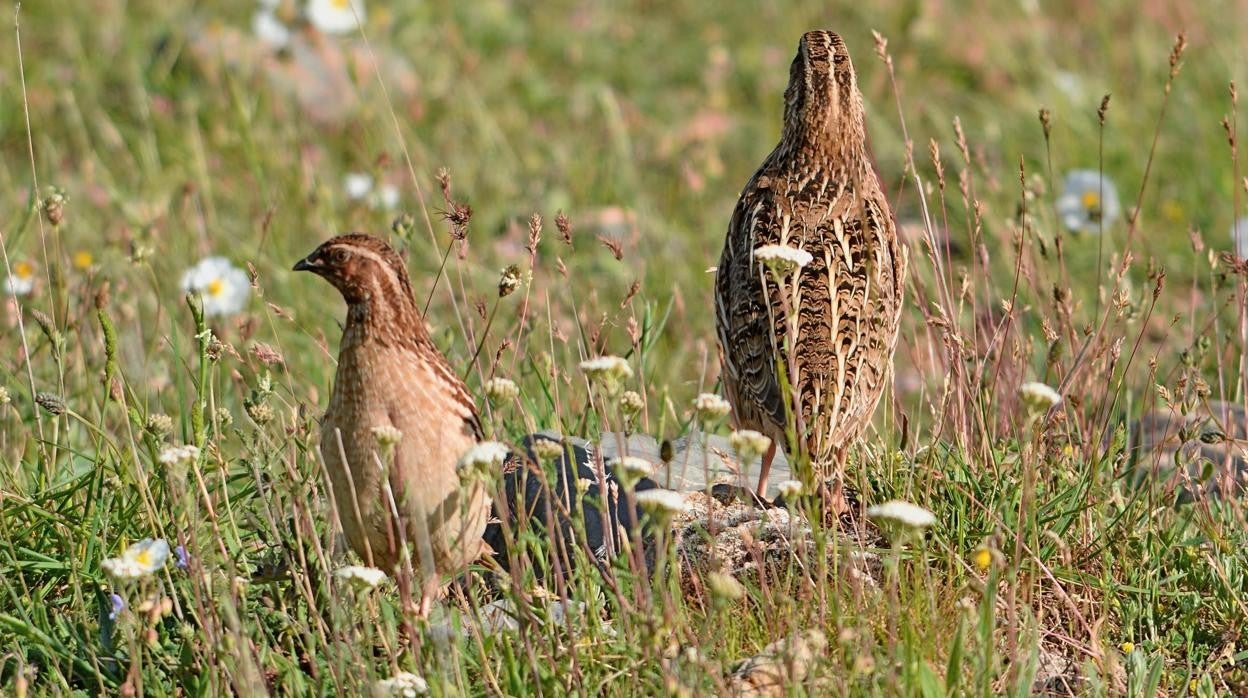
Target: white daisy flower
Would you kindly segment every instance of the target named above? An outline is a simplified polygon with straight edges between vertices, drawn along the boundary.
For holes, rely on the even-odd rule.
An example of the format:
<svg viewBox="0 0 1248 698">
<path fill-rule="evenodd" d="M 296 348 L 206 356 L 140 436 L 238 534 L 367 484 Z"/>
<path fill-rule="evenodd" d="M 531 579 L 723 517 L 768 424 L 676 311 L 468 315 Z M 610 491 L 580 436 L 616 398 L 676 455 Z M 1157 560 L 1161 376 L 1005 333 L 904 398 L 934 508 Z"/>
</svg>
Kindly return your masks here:
<svg viewBox="0 0 1248 698">
<path fill-rule="evenodd" d="M 194 445 L 170 446 L 163 447 L 158 456 L 158 461 L 163 464 L 171 466 L 185 464 L 196 461 L 199 457 L 200 453 L 200 449 Z"/>
<path fill-rule="evenodd" d="M 242 310 L 249 296 L 251 288 L 249 279 L 246 272 L 234 266 L 225 257 L 213 256 L 202 260 L 183 274 L 180 285 L 183 291 L 199 294 L 202 300 L 204 314 L 209 317 L 232 315 Z"/>
<path fill-rule="evenodd" d="M 776 485 L 778 493 L 786 502 L 791 501 L 803 495 L 804 487 L 801 481 L 795 480 L 785 480 Z"/>
<path fill-rule="evenodd" d="M 306 16 L 310 24 L 323 33 L 328 34 L 341 34 L 354 32 L 365 19 L 365 9 L 363 0 L 309 0 L 306 9 Z"/>
<path fill-rule="evenodd" d="M 344 581 L 358 591 L 373 589 L 385 582 L 388 577 L 384 571 L 371 567 L 355 565 L 348 565 L 334 571 L 334 577 Z"/>
<path fill-rule="evenodd" d="M 743 429 L 732 432 L 729 438 L 729 446 L 736 452 L 743 463 L 749 463 L 766 452 L 772 443 L 770 438 L 754 430 Z"/>
<path fill-rule="evenodd" d="M 753 258 L 766 266 L 775 273 L 785 274 L 808 265 L 814 259 L 811 254 L 802 249 L 776 244 L 769 244 L 753 249 Z"/>
<path fill-rule="evenodd" d="M 711 423 L 724 418 L 731 412 L 731 406 L 727 400 L 715 394 L 709 393 L 702 393 L 695 398 L 694 408 L 700 421 L 704 423 Z"/>
<path fill-rule="evenodd" d="M 1236 255 L 1242 259 L 1248 259 L 1248 217 L 1242 217 L 1235 222 L 1231 228 L 1231 237 L 1235 247 Z"/>
<path fill-rule="evenodd" d="M 519 389 L 515 382 L 509 379 L 501 377 L 496 377 L 486 381 L 483 387 L 485 393 L 491 402 L 498 403 L 503 403 L 510 402 L 519 397 Z"/>
<path fill-rule="evenodd" d="M 374 183 L 373 177 L 367 174 L 361 173 L 347 173 L 343 179 L 343 188 L 346 195 L 349 200 L 356 201 L 364 199 L 372 192 Z"/>
<path fill-rule="evenodd" d="M 284 48 L 289 44 L 291 37 L 291 31 L 274 13 L 271 8 L 263 8 L 256 11 L 252 18 L 251 28 L 256 37 L 266 44 L 276 49 Z"/>
<path fill-rule="evenodd" d="M 117 579 L 135 579 L 154 573 L 163 567 L 169 556 L 170 548 L 166 540 L 146 538 L 131 545 L 119 557 L 105 559 L 100 566 L 111 576 Z"/>
<path fill-rule="evenodd" d="M 871 507 L 867 510 L 867 514 L 870 518 L 887 520 L 911 528 L 918 529 L 927 527 L 935 523 L 935 517 L 931 512 L 921 507 L 904 501 L 895 500 Z"/>
<path fill-rule="evenodd" d="M 1064 226 L 1071 231 L 1095 234 L 1101 231 L 1102 225 L 1109 226 L 1121 215 L 1121 208 L 1116 187 L 1110 179 L 1093 170 L 1075 170 L 1066 174 L 1063 184 L 1063 190 L 1056 203 L 1057 212 Z"/>
<path fill-rule="evenodd" d="M 410 698 L 426 694 L 429 689 L 427 681 L 421 676 L 408 672 L 401 672 L 390 678 L 381 680 L 374 683 L 372 693 L 377 698 L 397 697 Z"/>
<path fill-rule="evenodd" d="M 1055 390 L 1046 384 L 1037 382 L 1029 382 L 1020 385 L 1018 393 L 1021 399 L 1030 410 L 1037 412 L 1045 411 L 1061 402 L 1062 396 Z"/>
<path fill-rule="evenodd" d="M 32 264 L 24 261 L 19 261 L 12 264 L 11 271 L 5 282 L 5 293 L 14 296 L 22 296 L 30 294 L 34 290 L 35 280 L 35 270 Z"/>
<path fill-rule="evenodd" d="M 636 493 L 635 498 L 637 505 L 646 511 L 657 517 L 666 518 L 688 511 L 690 507 L 684 496 L 677 492 L 670 490 L 655 488 Z"/>
</svg>

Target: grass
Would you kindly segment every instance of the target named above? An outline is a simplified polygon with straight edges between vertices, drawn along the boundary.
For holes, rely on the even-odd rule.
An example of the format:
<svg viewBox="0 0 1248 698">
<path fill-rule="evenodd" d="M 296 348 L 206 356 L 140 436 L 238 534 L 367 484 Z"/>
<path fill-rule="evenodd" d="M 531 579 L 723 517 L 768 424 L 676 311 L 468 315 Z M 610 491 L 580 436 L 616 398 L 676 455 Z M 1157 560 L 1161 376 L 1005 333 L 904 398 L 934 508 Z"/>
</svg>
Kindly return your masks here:
<svg viewBox="0 0 1248 698">
<path fill-rule="evenodd" d="M 1245 404 L 1246 273 L 1216 253 L 1232 249 L 1227 230 L 1244 211 L 1244 168 L 1233 145 L 1242 130 L 1228 84 L 1245 82 L 1240 4 L 1098 3 L 888 3 L 832 9 L 821 3 L 728 6 L 700 0 L 667 5 L 483 2 L 370 8 L 369 45 L 406 67 L 354 75 L 347 119 L 314 121 L 242 51 L 205 59 L 200 42 L 249 25 L 251 3 L 24 3 L 14 30 L 0 40 L 4 99 L 0 100 L 0 232 L 6 267 L 33 266 L 35 290 L 0 307 L 0 521 L 0 685 L 13 694 L 353 694 L 401 669 L 424 675 L 435 694 L 722 694 L 733 663 L 798 630 L 821 628 L 829 642 L 794 694 L 1027 695 L 1043 657 L 1069 659 L 1089 695 L 1228 695 L 1248 692 L 1248 524 L 1240 499 L 1174 505 L 1173 483 L 1135 476 L 1126 431 L 1132 420 L 1157 407 L 1188 414 L 1217 399 Z M 354 170 L 397 183 L 414 224 L 399 236 L 437 341 L 477 393 L 492 374 L 517 381 L 520 400 L 486 410 L 487 429 L 502 439 L 549 427 L 590 438 L 621 423 L 617 409 L 591 396 L 577 363 L 603 353 L 628 357 L 645 406 L 634 427 L 661 440 L 688 432 L 694 395 L 717 388 L 710 276 L 737 192 L 777 137 L 787 64 L 802 30 L 831 26 L 848 40 L 865 94 L 874 155 L 909 237 L 911 277 L 893 393 L 852 460 L 851 477 L 867 503 L 901 498 L 931 509 L 938 523 L 904 547 L 871 546 L 882 562 L 873 584 L 851 574 L 846 538 L 816 530 L 816 545 L 743 580 L 744 598 L 714 596 L 693 568 L 660 578 L 584 575 L 568 593 L 602 610 L 561 624 L 522 585 L 506 593 L 527 611 L 520 632 L 437 640 L 425 626 L 408 633 L 393 592 L 353 593 L 328 580 L 340 564 L 314 445 L 333 374 L 341 307 L 329 288 L 287 270 L 324 238 L 351 228 L 384 234 L 397 214 L 345 199 L 341 178 Z M 198 321 L 178 289 L 182 271 L 212 252 L 250 269 L 254 289 L 242 314 Z M 1097 235 L 1069 235 L 1055 212 L 1064 172 L 1100 169 L 1117 184 L 1126 215 Z M 191 563 L 127 585 L 109 580 L 99 564 L 142 537 L 162 537 L 191 551 Z M 1060 387 L 1067 400 L 1044 418 L 1027 415 L 1016 389 L 1030 379 Z M 450 172 L 450 199 L 472 205 L 466 246 L 452 245 L 437 170 Z M 527 280 L 486 325 L 501 267 L 517 263 Z M 161 464 L 161 448 L 180 442 L 203 447 L 191 464 Z M 54 186 L 68 197 L 59 225 L 38 210 Z M 292 579 L 253 584 L 253 574 L 283 559 Z M 533 212 L 544 217 L 536 252 L 526 250 Z M 892 70 L 875 55 L 871 29 L 885 37 Z M 554 227 L 559 210 L 572 221 L 571 245 Z M 110 619 L 113 592 L 129 605 Z"/>
</svg>

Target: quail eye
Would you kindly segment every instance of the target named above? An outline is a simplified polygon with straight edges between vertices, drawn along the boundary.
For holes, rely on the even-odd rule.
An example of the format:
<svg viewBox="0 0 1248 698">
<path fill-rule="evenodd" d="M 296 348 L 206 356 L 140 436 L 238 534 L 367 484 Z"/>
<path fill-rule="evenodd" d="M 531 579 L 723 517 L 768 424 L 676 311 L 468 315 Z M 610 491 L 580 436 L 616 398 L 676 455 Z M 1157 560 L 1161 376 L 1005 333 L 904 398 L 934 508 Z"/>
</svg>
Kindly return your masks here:
<svg viewBox="0 0 1248 698">
<path fill-rule="evenodd" d="M 845 62 L 846 58 L 845 54 L 838 54 L 840 53 L 834 55 L 833 60 L 835 64 L 841 64 Z"/>
<path fill-rule="evenodd" d="M 332 263 L 339 264 L 345 263 L 349 255 L 348 251 L 341 248 L 339 248 L 332 251 L 330 257 Z"/>
</svg>

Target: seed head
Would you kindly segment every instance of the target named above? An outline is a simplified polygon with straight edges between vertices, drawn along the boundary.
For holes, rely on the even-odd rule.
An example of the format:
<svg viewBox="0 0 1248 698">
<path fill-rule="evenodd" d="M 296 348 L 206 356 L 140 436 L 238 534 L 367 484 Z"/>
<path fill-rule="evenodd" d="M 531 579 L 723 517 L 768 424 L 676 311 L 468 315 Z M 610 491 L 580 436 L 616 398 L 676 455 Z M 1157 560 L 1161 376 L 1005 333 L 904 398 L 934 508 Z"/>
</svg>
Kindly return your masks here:
<svg viewBox="0 0 1248 698">
<path fill-rule="evenodd" d="M 162 438 L 172 432 L 173 428 L 173 420 L 169 415 L 161 413 L 153 413 L 148 416 L 146 423 L 146 429 L 156 437 Z"/>
<path fill-rule="evenodd" d="M 258 402 L 245 405 L 248 416 L 257 424 L 261 426 L 270 422 L 277 416 L 271 406 L 266 402 Z"/>
<path fill-rule="evenodd" d="M 403 435 L 402 431 L 391 425 L 384 425 L 371 428 L 371 432 L 377 444 L 381 449 L 386 450 L 391 449 L 401 442 Z"/>
<path fill-rule="evenodd" d="M 623 393 L 620 400 L 620 410 L 628 417 L 633 417 L 640 413 L 644 407 L 644 401 L 640 394 L 635 391 L 630 390 Z"/>
<path fill-rule="evenodd" d="M 487 381 L 484 386 L 484 391 L 491 402 L 496 405 L 504 404 L 513 401 L 519 397 L 520 392 L 518 387 L 512 380 L 501 377 L 495 377 Z"/>
<path fill-rule="evenodd" d="M 498 294 L 500 298 L 508 296 L 516 290 L 521 284 L 521 274 L 518 266 L 513 264 L 505 268 L 502 272 L 498 285 Z"/>
<path fill-rule="evenodd" d="M 57 188 L 53 187 L 48 195 L 41 201 L 40 206 L 42 212 L 47 221 L 55 227 L 59 227 L 63 223 L 65 212 L 65 206 L 68 201 L 63 192 Z"/>
<path fill-rule="evenodd" d="M 394 235 L 401 239 L 405 239 L 409 238 L 415 228 L 415 218 L 409 213 L 404 212 L 398 215 L 392 222 L 391 229 Z"/>
<path fill-rule="evenodd" d="M 555 223 L 560 235 L 561 241 L 568 246 L 572 246 L 572 226 L 567 216 L 563 211 L 559 211 L 556 216 Z"/>
<path fill-rule="evenodd" d="M 713 572 L 707 575 L 706 582 L 713 595 L 721 599 L 732 601 L 738 600 L 744 597 L 746 591 L 743 585 L 733 576 L 719 572 Z"/>
<path fill-rule="evenodd" d="M 38 405 L 54 416 L 59 416 L 64 414 L 67 408 L 63 398 L 55 394 L 47 392 L 38 392 L 35 397 L 35 400 Z"/>
<path fill-rule="evenodd" d="M 264 365 L 269 365 L 282 364 L 284 360 L 280 352 L 271 345 L 263 342 L 255 342 L 252 346 L 250 352 L 254 358 Z"/>
<path fill-rule="evenodd" d="M 564 446 L 560 443 L 551 439 L 539 438 L 533 441 L 531 448 L 535 456 L 542 461 L 553 461 L 561 457 L 564 453 Z"/>
</svg>

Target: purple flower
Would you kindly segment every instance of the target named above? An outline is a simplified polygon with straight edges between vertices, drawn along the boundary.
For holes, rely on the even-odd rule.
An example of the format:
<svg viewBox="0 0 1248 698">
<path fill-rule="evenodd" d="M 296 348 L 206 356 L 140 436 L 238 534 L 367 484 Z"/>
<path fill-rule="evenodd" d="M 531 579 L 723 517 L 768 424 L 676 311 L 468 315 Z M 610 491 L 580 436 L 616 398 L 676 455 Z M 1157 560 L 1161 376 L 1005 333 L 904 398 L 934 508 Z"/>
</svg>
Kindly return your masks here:
<svg viewBox="0 0 1248 698">
<path fill-rule="evenodd" d="M 179 545 L 175 547 L 174 552 L 176 559 L 176 567 L 184 570 L 188 568 L 189 560 L 189 555 L 183 545 Z"/>
<path fill-rule="evenodd" d="M 111 621 L 115 621 L 126 607 L 127 605 L 124 599 L 119 595 L 115 593 L 110 593 L 111 609 L 108 616 Z"/>
</svg>

